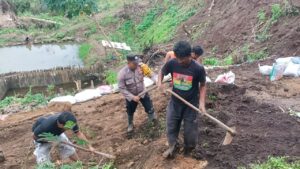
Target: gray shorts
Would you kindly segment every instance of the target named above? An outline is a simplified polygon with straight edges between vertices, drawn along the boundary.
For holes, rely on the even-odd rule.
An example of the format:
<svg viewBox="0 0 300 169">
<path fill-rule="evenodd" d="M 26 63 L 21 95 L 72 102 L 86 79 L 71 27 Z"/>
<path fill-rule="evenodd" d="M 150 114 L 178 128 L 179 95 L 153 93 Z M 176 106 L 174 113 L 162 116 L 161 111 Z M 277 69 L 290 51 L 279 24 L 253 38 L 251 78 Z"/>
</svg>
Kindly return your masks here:
<svg viewBox="0 0 300 169">
<path fill-rule="evenodd" d="M 34 142 L 35 146 L 35 148 L 34 155 L 36 156 L 36 160 L 38 164 L 46 162 L 51 162 L 51 157 L 50 152 L 53 145 L 52 143 L 42 143 Z M 59 144 L 58 146 L 61 159 L 65 159 L 75 154 L 76 152 L 75 148 L 71 146 L 63 144 Z M 67 136 L 63 133 L 59 136 L 59 140 L 62 141 L 70 143 L 70 141 Z"/>
</svg>

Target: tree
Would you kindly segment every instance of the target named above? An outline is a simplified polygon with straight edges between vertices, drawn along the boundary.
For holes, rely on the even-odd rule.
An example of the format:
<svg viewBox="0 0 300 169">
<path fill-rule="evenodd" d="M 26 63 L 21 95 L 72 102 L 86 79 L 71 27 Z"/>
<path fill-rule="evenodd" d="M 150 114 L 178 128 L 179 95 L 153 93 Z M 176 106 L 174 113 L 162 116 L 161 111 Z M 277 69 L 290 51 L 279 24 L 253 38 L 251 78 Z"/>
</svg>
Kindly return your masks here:
<svg viewBox="0 0 300 169">
<path fill-rule="evenodd" d="M 67 16 L 69 18 L 73 18 L 71 17 L 77 16 L 82 13 L 86 13 L 88 15 L 98 12 L 98 9 L 97 0 L 42 0 L 42 1 L 47 7 L 47 8 L 53 12 L 63 15 Z"/>
</svg>

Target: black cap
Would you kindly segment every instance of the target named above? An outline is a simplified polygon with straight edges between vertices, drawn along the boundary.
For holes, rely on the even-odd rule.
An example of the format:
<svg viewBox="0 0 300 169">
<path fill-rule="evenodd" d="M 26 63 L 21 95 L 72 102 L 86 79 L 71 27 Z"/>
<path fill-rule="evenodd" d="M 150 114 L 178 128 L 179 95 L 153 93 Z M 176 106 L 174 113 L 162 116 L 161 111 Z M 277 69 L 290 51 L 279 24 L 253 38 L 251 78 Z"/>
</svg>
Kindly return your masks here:
<svg viewBox="0 0 300 169">
<path fill-rule="evenodd" d="M 134 63 L 139 64 L 141 61 L 140 57 L 138 56 L 140 55 L 129 54 L 131 55 L 127 55 L 127 61 L 136 62 Z"/>
</svg>

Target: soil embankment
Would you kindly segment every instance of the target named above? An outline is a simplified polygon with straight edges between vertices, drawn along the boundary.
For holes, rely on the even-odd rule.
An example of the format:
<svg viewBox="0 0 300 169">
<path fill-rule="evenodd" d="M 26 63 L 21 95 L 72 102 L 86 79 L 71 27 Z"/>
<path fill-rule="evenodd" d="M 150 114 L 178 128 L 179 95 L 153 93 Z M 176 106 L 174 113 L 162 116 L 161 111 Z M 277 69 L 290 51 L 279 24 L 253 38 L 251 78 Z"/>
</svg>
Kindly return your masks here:
<svg viewBox="0 0 300 169">
<path fill-rule="evenodd" d="M 146 115 L 140 106 L 137 112 L 135 120 L 136 132 L 132 139 L 128 139 L 126 133 L 126 120 L 125 105 L 123 97 L 119 94 L 105 96 L 99 99 L 76 105 L 72 108 L 79 120 L 82 131 L 85 132 L 92 141 L 94 147 L 101 151 L 117 155 L 115 163 L 118 168 L 201 168 L 208 164 L 207 168 L 214 168 L 230 169 L 249 164 L 258 161 L 263 161 L 269 156 L 288 156 L 292 159 L 299 158 L 300 150 L 299 144 L 300 136 L 299 119 L 283 112 L 279 107 L 280 106 L 287 111 L 286 106 L 296 105 L 292 100 L 287 105 L 288 99 L 295 99 L 300 95 L 292 88 L 285 92 L 286 96 L 278 94 L 277 88 L 284 88 L 285 81 L 290 83 L 289 87 L 296 86 L 300 79 L 283 79 L 277 82 L 271 83 L 263 77 L 259 76 L 255 64 L 242 66 L 238 68 L 233 68 L 238 77 L 236 82 L 237 86 L 212 84 L 209 85 L 207 107 L 212 115 L 222 120 L 227 124 L 231 126 L 235 126 L 238 132 L 231 145 L 225 146 L 219 146 L 225 134 L 225 132 L 209 120 L 203 117 L 199 117 L 200 122 L 199 127 L 199 143 L 196 155 L 199 160 L 187 158 L 183 158 L 182 154 L 177 155 L 176 160 L 164 160 L 161 156 L 162 152 L 167 148 L 166 144 L 165 127 L 165 113 L 168 100 L 168 97 L 162 97 L 157 90 L 150 93 L 155 107 L 160 119 L 157 126 L 149 126 L 146 122 Z M 6 156 L 7 161 L 0 165 L 3 168 L 19 168 L 24 165 L 29 168 L 34 165 L 34 158 L 32 154 L 33 149 L 32 145 L 30 128 L 32 124 L 37 117 L 44 114 L 48 111 L 43 109 L 31 112 L 15 114 L 11 116 L 5 121 L 0 123 L 0 135 L 1 141 L 0 145 Z M 269 95 L 286 101 L 279 104 L 270 103 L 271 99 L 259 100 L 260 96 L 249 96 L 247 93 L 258 90 Z M 101 160 L 96 157 L 91 157 L 81 151 L 80 155 L 84 163 Z M 209 73 L 212 79 L 216 77 L 217 71 Z"/>
</svg>

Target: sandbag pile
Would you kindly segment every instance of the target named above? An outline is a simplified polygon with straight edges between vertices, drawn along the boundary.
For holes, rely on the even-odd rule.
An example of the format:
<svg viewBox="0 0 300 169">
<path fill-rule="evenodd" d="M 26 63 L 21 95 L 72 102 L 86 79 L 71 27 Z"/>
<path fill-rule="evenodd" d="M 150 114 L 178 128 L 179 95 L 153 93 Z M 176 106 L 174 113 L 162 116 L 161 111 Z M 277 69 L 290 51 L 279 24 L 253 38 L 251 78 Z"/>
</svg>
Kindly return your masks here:
<svg viewBox="0 0 300 169">
<path fill-rule="evenodd" d="M 270 80 L 273 81 L 281 79 L 283 76 L 298 77 L 300 76 L 300 57 L 288 57 L 284 58 L 280 58 L 276 59 L 276 62 L 272 65 L 274 66 L 263 65 L 262 67 L 259 63 L 259 70 L 262 75 L 265 75 L 270 76 Z"/>
<path fill-rule="evenodd" d="M 49 103 L 54 102 L 68 102 L 72 104 L 79 103 L 91 100 L 97 98 L 101 97 L 101 96 L 118 92 L 118 84 L 115 84 L 111 85 L 103 85 L 98 87 L 94 89 L 86 89 L 78 93 L 74 96 L 69 95 L 65 96 L 60 96 L 52 99 Z M 144 77 L 144 84 L 146 88 L 147 88 L 155 84 L 155 82 L 149 78 L 148 77 Z M 169 75 L 164 77 L 164 81 L 167 81 L 171 79 L 171 76 Z"/>
</svg>

